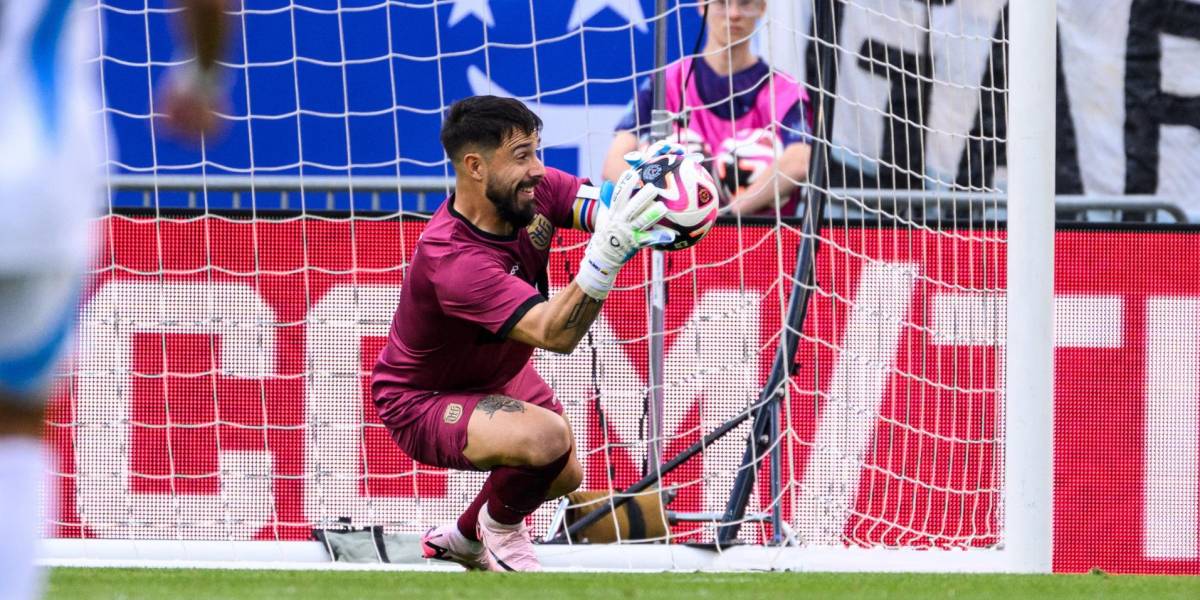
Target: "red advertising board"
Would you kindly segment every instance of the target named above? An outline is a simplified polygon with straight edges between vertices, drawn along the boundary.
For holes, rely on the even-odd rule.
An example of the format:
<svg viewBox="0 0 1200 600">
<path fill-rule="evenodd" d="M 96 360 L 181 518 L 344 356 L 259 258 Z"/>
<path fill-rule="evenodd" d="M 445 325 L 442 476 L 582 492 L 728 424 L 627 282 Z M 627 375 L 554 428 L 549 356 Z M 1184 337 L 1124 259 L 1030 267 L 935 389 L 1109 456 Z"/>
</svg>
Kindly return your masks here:
<svg viewBox="0 0 1200 600">
<path fill-rule="evenodd" d="M 480 479 L 415 464 L 397 449 L 373 413 L 365 378 L 382 343 L 422 222 L 304 219 L 243 221 L 209 217 L 173 221 L 109 216 L 104 222 L 98 273 L 81 307 L 79 349 L 68 381 L 52 407 L 49 431 L 59 454 L 57 536 L 221 539 L 307 539 L 314 524 L 341 517 L 415 530 L 454 516 L 472 495 Z M 810 543 L 938 547 L 994 545 L 1001 538 L 1002 443 L 1020 443 L 1020 432 L 1001 432 L 1005 280 L 1003 232 L 944 232 L 883 228 L 837 228 L 826 231 L 817 264 L 815 293 L 784 410 L 782 512 Z M 1054 569 L 1200 574 L 1200 426 L 1200 238 L 1191 233 L 1064 231 L 1056 239 L 1056 372 Z M 790 288 L 797 241 L 794 231 L 763 226 L 719 226 L 693 251 L 671 253 L 668 263 L 665 452 L 671 456 L 754 401 L 768 371 Z M 591 335 L 569 358 L 538 354 L 535 364 L 559 395 L 576 432 L 590 490 L 625 486 L 639 478 L 645 454 L 643 408 L 647 375 L 646 261 L 643 256 L 627 266 Z M 744 447 L 745 430 L 739 430 L 665 478 L 677 488 L 672 510 L 721 510 Z M 582 234 L 560 232 L 549 268 L 552 287 L 567 284 L 582 252 Z M 680 541 L 704 540 L 712 530 L 682 523 L 673 529 Z M 767 477 L 759 477 L 758 506 L 770 501 Z M 747 540 L 763 539 L 757 525 L 743 532 Z"/>
</svg>

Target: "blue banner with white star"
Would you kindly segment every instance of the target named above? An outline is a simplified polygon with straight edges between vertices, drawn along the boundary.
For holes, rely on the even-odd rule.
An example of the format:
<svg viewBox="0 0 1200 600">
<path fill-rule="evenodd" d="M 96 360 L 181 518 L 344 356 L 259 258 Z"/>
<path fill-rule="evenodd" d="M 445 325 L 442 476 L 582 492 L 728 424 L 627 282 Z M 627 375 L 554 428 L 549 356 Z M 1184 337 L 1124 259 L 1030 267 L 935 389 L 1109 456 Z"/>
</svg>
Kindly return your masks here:
<svg viewBox="0 0 1200 600">
<path fill-rule="evenodd" d="M 225 137 L 201 149 L 171 140 L 150 118 L 152 90 L 172 62 L 182 59 L 170 30 L 173 3 L 138 0 L 108 0 L 98 9 L 104 26 L 102 73 L 106 114 L 120 154 L 110 158 L 113 172 L 175 174 L 206 174 L 444 176 L 450 172 L 438 140 L 442 110 L 456 99 L 483 92 L 524 98 L 544 120 L 545 159 L 549 165 L 586 176 L 597 172 L 611 133 L 639 83 L 654 67 L 653 37 L 656 22 L 667 27 L 670 58 L 691 50 L 700 22 L 697 3 L 670 1 L 667 13 L 655 16 L 655 0 L 297 0 L 244 0 L 227 54 L 230 117 Z M 142 205 L 142 194 L 117 193 L 115 205 Z M 254 198 L 257 209 L 279 208 L 268 193 Z M 212 193 L 207 200 L 212 209 L 234 201 Z M 164 193 L 157 201 L 165 208 L 185 201 Z M 343 209 L 360 200 L 342 194 L 337 203 Z"/>
</svg>

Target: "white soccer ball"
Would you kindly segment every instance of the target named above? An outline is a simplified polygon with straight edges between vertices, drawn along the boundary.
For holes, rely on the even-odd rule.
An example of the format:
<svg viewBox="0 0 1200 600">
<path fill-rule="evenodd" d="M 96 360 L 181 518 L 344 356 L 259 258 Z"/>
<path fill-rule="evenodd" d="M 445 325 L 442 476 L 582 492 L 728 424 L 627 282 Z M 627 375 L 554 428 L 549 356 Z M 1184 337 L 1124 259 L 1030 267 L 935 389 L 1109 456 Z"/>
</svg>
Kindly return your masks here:
<svg viewBox="0 0 1200 600">
<path fill-rule="evenodd" d="M 743 192 L 769 170 L 778 156 L 783 152 L 782 144 L 772 131 L 765 129 L 751 129 L 737 132 L 734 136 L 722 142 L 720 151 L 715 158 L 717 176 L 729 198 Z"/>
<path fill-rule="evenodd" d="M 673 242 L 655 247 L 662 250 L 677 250 L 687 248 L 699 242 L 710 229 L 716 220 L 719 202 L 717 186 L 710 173 L 697 156 L 669 153 L 651 158 L 637 168 L 644 185 L 656 187 L 659 201 L 665 205 L 669 212 L 658 224 L 675 231 L 678 235 Z"/>
</svg>

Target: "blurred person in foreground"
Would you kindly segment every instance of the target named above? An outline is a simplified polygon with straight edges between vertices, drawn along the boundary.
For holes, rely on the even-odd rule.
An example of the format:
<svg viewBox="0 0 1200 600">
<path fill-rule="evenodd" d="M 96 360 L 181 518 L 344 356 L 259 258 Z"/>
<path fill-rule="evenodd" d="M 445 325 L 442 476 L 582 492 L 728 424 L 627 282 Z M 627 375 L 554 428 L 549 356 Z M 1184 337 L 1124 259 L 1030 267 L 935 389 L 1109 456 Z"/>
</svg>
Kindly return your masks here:
<svg viewBox="0 0 1200 600">
<path fill-rule="evenodd" d="M 0 95 L 0 271 L 0 512 L 9 524 L 0 539 L 0 599 L 27 600 L 40 596 L 41 576 L 34 564 L 46 506 L 42 489 L 50 463 L 42 440 L 46 405 L 56 364 L 68 348 L 84 273 L 92 251 L 91 226 L 101 204 L 100 124 L 95 112 L 98 87 L 91 61 L 96 55 L 96 12 L 75 9 L 71 0 L 0 0 L 0 79 L 6 83 Z M 161 105 L 175 131 L 194 138 L 213 131 L 217 123 L 213 110 L 219 97 L 215 68 L 224 33 L 224 0 L 182 1 L 187 30 L 196 47 L 196 60 L 170 74 Z"/>
<path fill-rule="evenodd" d="M 777 71 L 751 51 L 751 38 L 762 15 L 766 12 L 766 0 L 713 0 L 698 7 L 705 19 L 706 42 L 699 57 L 685 57 L 666 67 L 665 109 L 675 118 L 669 139 L 705 156 L 723 190 L 723 212 L 750 215 L 791 217 L 797 215 L 800 194 L 797 183 L 806 179 L 809 161 L 811 125 L 808 96 L 803 86 L 786 74 Z M 604 164 L 604 178 L 615 178 L 626 166 L 622 156 L 648 143 L 651 129 L 653 101 L 653 77 L 644 80 L 624 117 L 619 123 Z"/>
</svg>

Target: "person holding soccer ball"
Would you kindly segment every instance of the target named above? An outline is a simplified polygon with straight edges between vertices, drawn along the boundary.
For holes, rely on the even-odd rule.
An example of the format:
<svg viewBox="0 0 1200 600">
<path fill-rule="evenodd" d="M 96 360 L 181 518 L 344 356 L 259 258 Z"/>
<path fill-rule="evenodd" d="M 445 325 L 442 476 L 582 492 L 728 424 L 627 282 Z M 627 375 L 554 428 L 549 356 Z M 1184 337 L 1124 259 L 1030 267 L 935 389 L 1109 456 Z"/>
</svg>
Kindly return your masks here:
<svg viewBox="0 0 1200 600">
<path fill-rule="evenodd" d="M 666 109 L 677 117 L 671 139 L 706 155 L 722 186 L 722 202 L 730 212 L 747 215 L 795 216 L 799 206 L 798 182 L 806 178 L 811 148 L 808 142 L 811 129 L 806 90 L 795 79 L 775 70 L 751 51 L 750 40 L 759 18 L 766 12 L 766 0 L 711 0 L 698 8 L 705 16 L 706 43 L 700 57 L 684 57 L 666 69 Z M 653 97 L 652 79 L 646 78 L 619 124 L 604 164 L 604 177 L 613 178 L 624 169 L 623 154 L 636 149 L 650 132 Z"/>
<path fill-rule="evenodd" d="M 44 502 L 41 492 L 48 463 L 42 440 L 45 408 L 56 364 L 68 347 L 83 273 L 92 250 L 90 230 L 101 203 L 100 121 L 95 114 L 94 42 L 96 11 L 75 10 L 71 0 L 10 0 L 0 4 L 0 78 L 6 86 L 0 96 L 0 254 L 0 512 L 8 522 L 0 539 L 0 599 L 27 600 L 40 596 L 40 575 L 34 564 Z M 214 131 L 218 122 L 213 112 L 223 92 L 214 72 L 225 32 L 224 0 L 191 0 L 180 2 L 197 58 L 182 72 L 171 73 L 160 105 L 175 131 L 193 138 Z"/>
<path fill-rule="evenodd" d="M 663 145 L 629 157 L 630 165 L 615 181 L 597 188 L 580 179 L 544 165 L 538 157 L 542 121 L 518 100 L 480 95 L 458 101 L 447 110 L 440 139 L 455 170 L 455 190 L 432 216 L 414 250 L 388 337 L 372 374 L 372 395 L 378 414 L 401 449 L 420 463 L 453 469 L 490 472 L 484 486 L 456 522 L 432 528 L 421 538 L 424 557 L 455 562 L 471 570 L 540 571 L 524 520 L 545 501 L 577 489 L 583 477 L 571 428 L 555 395 L 529 362 L 536 347 L 564 354 L 572 351 L 590 328 L 623 265 L 644 247 L 672 243 L 679 231 L 658 224 L 672 210 L 658 197 L 670 187 L 665 178 L 681 169 L 704 170 L 675 146 Z M 572 283 L 549 298 L 546 271 L 553 232 L 565 226 L 594 232 Z"/>
</svg>

